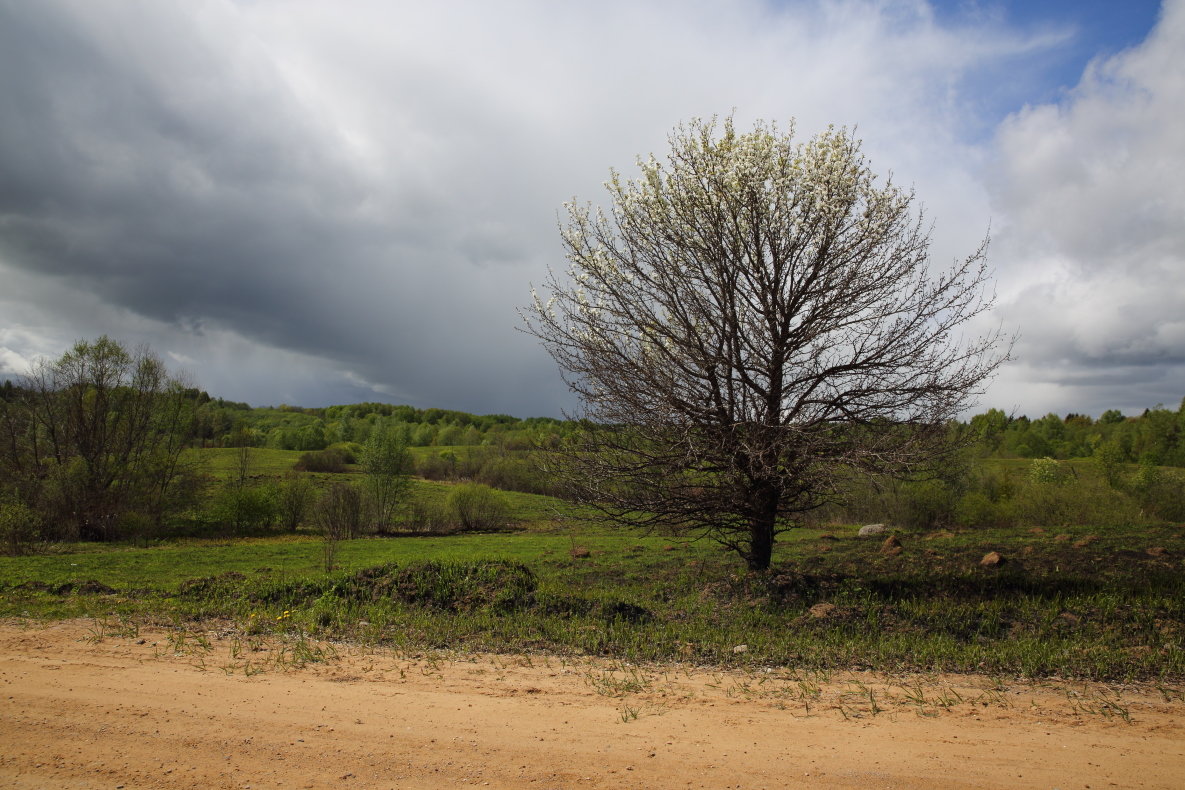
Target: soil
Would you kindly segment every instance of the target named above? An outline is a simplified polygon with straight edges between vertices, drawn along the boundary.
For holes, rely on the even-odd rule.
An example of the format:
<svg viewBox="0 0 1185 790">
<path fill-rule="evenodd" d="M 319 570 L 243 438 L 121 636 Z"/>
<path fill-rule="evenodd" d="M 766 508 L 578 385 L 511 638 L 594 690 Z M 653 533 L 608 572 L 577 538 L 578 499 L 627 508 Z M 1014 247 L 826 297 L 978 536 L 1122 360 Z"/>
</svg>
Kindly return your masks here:
<svg viewBox="0 0 1185 790">
<path fill-rule="evenodd" d="M 769 668 L 730 672 L 684 666 L 630 667 L 603 661 L 539 656 L 408 654 L 336 645 L 331 660 L 299 666 L 311 644 L 246 642 L 226 631 L 187 636 L 144 630 L 104 636 L 90 620 L 47 624 L 0 623 L 0 787 L 12 788 L 432 788 L 465 786 L 519 788 L 1180 788 L 1185 780 L 1185 704 L 1177 693 L 1145 688 L 939 676 L 890 678 L 861 672 L 825 675 Z"/>
</svg>

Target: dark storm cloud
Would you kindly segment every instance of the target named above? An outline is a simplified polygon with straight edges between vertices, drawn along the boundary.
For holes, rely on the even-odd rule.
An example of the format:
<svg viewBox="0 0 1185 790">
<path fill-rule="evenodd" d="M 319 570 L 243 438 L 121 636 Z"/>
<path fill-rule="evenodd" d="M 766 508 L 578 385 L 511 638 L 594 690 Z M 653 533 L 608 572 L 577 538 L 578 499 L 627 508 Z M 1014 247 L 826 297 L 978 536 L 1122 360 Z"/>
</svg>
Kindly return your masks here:
<svg viewBox="0 0 1185 790">
<path fill-rule="evenodd" d="M 629 175 L 635 154 L 663 150 L 666 132 L 679 120 L 737 109 L 738 122 L 797 117 L 804 136 L 832 122 L 858 124 L 877 172 L 894 171 L 937 211 L 936 259 L 948 260 L 975 247 L 989 221 L 988 197 L 976 174 L 985 152 L 959 135 L 986 122 L 959 91 L 962 79 L 1006 67 L 1057 43 L 1058 36 L 1024 36 L 1002 26 L 936 25 L 926 3 L 736 2 L 606 2 L 593 7 L 527 2 L 506 9 L 479 3 L 396 4 L 356 0 L 347 6 L 318 0 L 153 2 L 82 0 L 0 1 L 0 372 L 17 370 L 38 354 L 58 355 L 72 340 L 105 332 L 131 343 L 147 342 L 214 394 L 252 402 L 314 405 L 372 399 L 490 412 L 555 414 L 570 403 L 553 365 L 532 339 L 516 331 L 516 309 L 551 268 L 564 268 L 554 223 L 562 200 L 595 199 L 611 165 Z M 1129 371 L 1167 348 L 1175 330 L 1158 317 L 1176 301 L 1141 311 L 1140 330 L 1118 345 L 1055 318 L 1024 328 L 1026 338 L 1049 338 L 1026 349 L 1037 366 L 1065 378 L 1117 366 Z M 1017 177 L 1001 188 L 999 223 L 1046 210 L 1021 200 L 1034 185 Z M 1015 221 L 1003 251 L 1034 249 L 1047 230 Z M 1079 294 L 1070 280 L 1051 283 L 1053 303 L 1098 300 L 1097 277 Z M 1024 173 L 1025 144 L 1001 145 L 1004 172 Z M 1154 242 L 1176 239 L 1157 214 L 1144 231 Z M 1025 117 L 1013 121 L 1011 141 L 1037 128 Z"/>
<path fill-rule="evenodd" d="M 400 370 L 417 371 L 424 386 L 405 382 L 404 394 L 417 400 L 479 407 L 485 394 L 462 386 L 463 380 L 494 378 L 501 368 L 488 333 L 467 333 L 458 316 L 490 320 L 508 329 L 514 315 L 490 316 L 465 295 L 488 274 L 469 270 L 478 265 L 523 259 L 522 243 L 511 229 L 492 221 L 456 233 L 440 196 L 421 186 L 410 171 L 396 184 L 378 184 L 349 153 L 349 144 L 316 109 L 303 105 L 265 58 L 220 36 L 235 32 L 229 12 L 187 15 L 163 4 L 99 8 L 44 3 L 8 8 L 0 30 L 0 63 L 6 107 L 18 109 L 19 122 L 0 123 L 0 255 L 8 265 L 62 280 L 140 315 L 199 333 L 206 326 L 228 327 L 261 343 L 325 358 L 373 383 L 388 380 Z M 458 237 L 452 245 L 438 242 L 454 232 Z"/>
</svg>

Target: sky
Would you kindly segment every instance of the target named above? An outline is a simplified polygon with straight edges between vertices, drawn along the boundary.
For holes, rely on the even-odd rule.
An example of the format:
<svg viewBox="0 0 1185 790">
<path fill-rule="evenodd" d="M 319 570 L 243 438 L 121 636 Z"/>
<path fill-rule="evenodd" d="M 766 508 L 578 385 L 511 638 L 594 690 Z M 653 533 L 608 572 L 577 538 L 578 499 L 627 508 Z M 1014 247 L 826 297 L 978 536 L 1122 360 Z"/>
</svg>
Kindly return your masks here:
<svg viewBox="0 0 1185 790">
<path fill-rule="evenodd" d="M 377 401 L 521 416 L 556 416 L 576 406 L 547 353 L 518 327 L 532 288 L 565 267 L 557 226 L 564 200 L 601 202 L 610 168 L 630 176 L 638 155 L 663 155 L 671 128 L 690 118 L 733 114 L 740 128 L 760 119 L 795 124 L 803 139 L 833 124 L 854 128 L 874 171 L 913 187 L 932 227 L 935 268 L 972 253 L 988 232 L 997 299 L 991 322 L 1018 336 L 1010 360 L 979 400 L 980 407 L 1033 416 L 1179 405 L 1185 384 L 1185 0 L 999 0 L 603 0 L 597 4 L 540 0 L 405 2 L 370 0 L 0 0 L 0 380 L 104 333 L 131 346 L 147 345 L 195 385 L 229 401 L 310 406 Z"/>
</svg>

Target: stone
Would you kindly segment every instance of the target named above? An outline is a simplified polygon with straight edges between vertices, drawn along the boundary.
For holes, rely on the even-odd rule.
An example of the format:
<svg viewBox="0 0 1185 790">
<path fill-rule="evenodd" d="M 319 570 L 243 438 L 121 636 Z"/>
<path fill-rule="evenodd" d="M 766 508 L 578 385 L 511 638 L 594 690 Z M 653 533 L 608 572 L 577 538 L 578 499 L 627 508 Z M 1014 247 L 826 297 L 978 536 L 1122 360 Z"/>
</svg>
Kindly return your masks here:
<svg viewBox="0 0 1185 790">
<path fill-rule="evenodd" d="M 748 652 L 749 647 L 745 644 L 741 644 L 734 647 L 731 651 L 735 654 L 742 654 Z"/>
<path fill-rule="evenodd" d="M 994 568 L 1002 566 L 1007 561 L 1000 553 L 993 551 L 985 555 L 981 560 L 979 564 L 983 567 Z"/>
<path fill-rule="evenodd" d="M 887 530 L 886 524 L 881 523 L 869 524 L 861 527 L 858 532 L 858 537 L 866 537 L 878 535 L 885 533 Z"/>
</svg>

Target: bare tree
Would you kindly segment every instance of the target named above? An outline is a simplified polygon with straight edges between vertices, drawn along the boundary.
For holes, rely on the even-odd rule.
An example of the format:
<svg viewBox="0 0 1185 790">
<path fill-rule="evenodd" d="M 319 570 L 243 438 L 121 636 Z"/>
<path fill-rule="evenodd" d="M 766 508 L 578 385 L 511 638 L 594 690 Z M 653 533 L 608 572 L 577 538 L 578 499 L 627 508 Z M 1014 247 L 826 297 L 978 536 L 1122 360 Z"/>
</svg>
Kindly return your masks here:
<svg viewBox="0 0 1185 790">
<path fill-rule="evenodd" d="M 611 174 L 609 213 L 571 202 L 562 235 L 570 265 L 566 278 L 553 274 L 524 316 L 528 331 L 542 341 L 581 400 L 588 427 L 564 454 L 560 472 L 573 495 L 620 523 L 706 534 L 739 551 L 752 570 L 768 568 L 775 536 L 802 514 L 840 496 L 843 480 L 855 473 L 904 474 L 947 450 L 947 423 L 963 410 L 1008 354 L 998 330 L 973 339 L 961 336 L 968 323 L 990 307 L 984 247 L 935 276 L 928 271 L 929 230 L 912 207 L 915 195 L 888 182 L 878 185 L 855 140 L 844 130 L 831 129 L 802 144 L 768 124 L 740 134 L 727 118 L 719 135 L 715 121 L 694 121 L 673 131 L 668 161 L 638 160 L 642 175 L 633 181 Z"/>
</svg>

